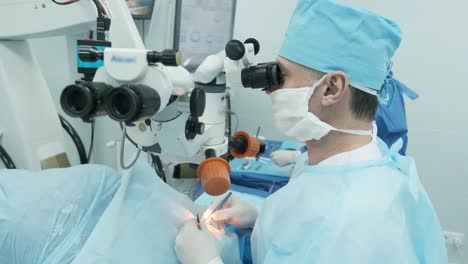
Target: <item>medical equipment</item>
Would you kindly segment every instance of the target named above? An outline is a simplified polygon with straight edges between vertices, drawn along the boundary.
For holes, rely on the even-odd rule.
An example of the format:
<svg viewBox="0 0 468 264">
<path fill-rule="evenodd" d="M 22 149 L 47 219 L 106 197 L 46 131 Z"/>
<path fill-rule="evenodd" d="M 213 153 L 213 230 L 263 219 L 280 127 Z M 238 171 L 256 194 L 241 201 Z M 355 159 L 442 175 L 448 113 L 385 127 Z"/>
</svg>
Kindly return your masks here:
<svg viewBox="0 0 468 264">
<path fill-rule="evenodd" d="M 96 11 L 91 1 L 82 1 L 71 6 L 59 6 L 52 3 L 40 3 L 32 1 L 3 1 L 0 5 L 0 58 L 0 104 L 3 108 L 0 112 L 0 128 L 3 132 L 2 145 L 7 150 L 18 168 L 37 170 L 55 167 L 63 167 L 70 166 L 65 149 L 65 141 L 55 107 L 46 83 L 38 64 L 27 40 L 32 38 L 70 34 L 81 32 L 86 32 L 95 26 L 96 18 Z M 28 18 L 26 23 L 24 17 Z"/>
<path fill-rule="evenodd" d="M 109 38 L 115 47 L 130 48 L 143 48 L 143 44 L 127 7 L 123 1 L 114 0 L 106 2 L 104 6 L 97 0 L 87 1 L 49 2 L 40 3 L 31 1 L 3 1 L 1 5 L 0 28 L 0 55 L 2 59 L 0 63 L 0 105 L 4 108 L 0 112 L 0 127 L 3 132 L 2 145 L 9 152 L 17 167 L 36 170 L 70 165 L 65 150 L 64 137 L 61 130 L 59 118 L 49 91 L 39 66 L 31 50 L 27 40 L 32 38 L 67 35 L 67 42 L 72 43 L 72 35 L 84 33 L 95 30 L 99 40 Z M 69 56 L 69 65 L 74 68 L 73 56 Z M 108 30 L 109 22 L 108 17 L 112 17 L 112 27 Z M 23 21 L 24 16 L 28 18 L 28 22 Z"/>
<path fill-rule="evenodd" d="M 214 195 L 220 195 L 229 188 L 229 163 L 218 157 L 227 153 L 230 149 L 234 156 L 255 156 L 263 149 L 260 141 L 244 132 L 239 132 L 229 139 L 225 136 L 226 95 L 227 87 L 223 84 L 198 83 L 186 69 L 177 66 L 180 62 L 180 56 L 172 50 L 166 50 L 162 52 L 150 51 L 139 45 L 129 48 L 112 48 L 106 40 L 94 42 L 79 42 L 78 55 L 78 68 L 85 77 L 64 89 L 61 98 L 61 104 L 65 112 L 74 117 L 79 117 L 86 121 L 106 115 L 125 126 L 123 138 L 128 138 L 138 149 L 159 156 L 164 163 L 174 165 L 184 162 L 199 164 L 198 174 L 206 191 Z M 141 43 L 139 36 L 133 36 L 137 42 Z M 116 29 L 113 21 L 109 30 Z M 171 5 L 169 1 L 160 5 Z M 109 33 L 111 45 L 113 35 Z"/>
<path fill-rule="evenodd" d="M 180 51 L 184 56 L 182 66 L 193 73 L 208 55 L 214 54 L 224 49 L 227 42 L 231 40 L 233 35 L 236 4 L 236 0 L 219 0 L 215 1 L 209 0 L 180 0 L 175 2 L 177 3 L 177 8 L 176 17 L 180 18 L 175 22 L 174 48 Z"/>
<path fill-rule="evenodd" d="M 216 206 L 212 213 L 212 214 L 216 212 L 222 208 L 232 195 L 232 192 L 229 192 L 225 197 L 218 205 L 219 206 Z"/>
<path fill-rule="evenodd" d="M 3 163 L 5 167 L 5 168 L 10 169 L 15 169 L 16 167 L 16 166 L 11 158 L 4 148 L 0 145 L 0 159 Z"/>
<path fill-rule="evenodd" d="M 257 65 L 253 65 L 246 68 L 242 69 L 241 74 L 241 81 L 244 88 L 260 89 L 269 90 L 273 90 L 282 84 L 282 75 L 278 64 L 274 62 L 268 63 L 261 63 Z M 260 45 L 258 41 L 252 38 L 248 39 L 243 43 L 238 40 L 232 40 L 227 44 L 226 49 L 226 56 L 230 59 L 234 61 L 238 61 L 244 58 L 246 51 L 246 47 L 244 44 L 253 44 L 254 53 L 257 55 L 260 49 Z"/>
<path fill-rule="evenodd" d="M 160 63 L 171 66 L 177 66 L 180 60 L 180 56 L 176 52 L 168 50 L 160 53 L 152 51 L 107 48 L 103 51 L 99 51 L 93 47 L 87 47 L 79 50 L 79 57 L 83 60 L 94 63 L 104 59 L 108 75 L 104 78 L 114 78 L 121 82 L 115 82 L 112 86 L 109 81 L 103 82 L 94 82 L 79 80 L 74 84 L 66 87 L 62 93 L 61 98 L 61 103 L 62 107 L 67 114 L 74 117 L 79 117 L 86 121 L 98 116 L 108 115 L 113 119 L 119 122 L 124 122 L 131 123 L 138 120 L 150 117 L 160 110 L 161 106 L 167 104 L 171 91 L 157 90 L 152 89 L 148 85 L 127 83 L 128 80 L 138 79 L 146 74 L 145 78 L 151 78 L 151 74 L 143 73 L 138 71 L 146 71 L 148 66 L 156 63 Z M 137 56 L 141 57 L 143 66 L 135 66 Z M 151 83 L 147 82 L 155 86 L 161 85 L 163 88 L 166 83 Z M 153 74 L 156 80 L 161 73 L 157 71 L 157 74 Z M 133 73 L 128 73 L 136 68 L 139 68 Z M 125 67 L 118 64 L 127 64 Z M 122 75 L 117 71 L 123 71 Z"/>
<path fill-rule="evenodd" d="M 227 87 L 234 88 L 238 87 L 255 89 L 262 88 L 271 91 L 275 90 L 283 83 L 282 76 L 279 66 L 275 62 L 257 64 L 255 58 L 260 50 L 260 45 L 258 41 L 252 37 L 243 42 L 236 40 L 229 41 L 226 46 L 224 51 L 214 55 L 208 56 L 195 73 L 195 80 L 202 83 L 207 83 L 216 79 L 216 84 L 225 83 Z"/>
<path fill-rule="evenodd" d="M 102 52 L 92 47 L 79 49 L 79 58 L 94 62 L 103 59 L 103 67 L 98 69 L 92 82 L 81 80 L 63 90 L 61 101 L 64 111 L 75 117 L 87 118 L 107 115 L 114 120 L 124 123 L 130 139 L 142 150 L 158 155 L 164 161 L 176 164 L 186 161 L 197 163 L 207 160 L 199 166 L 198 173 L 208 193 L 221 195 L 229 186 L 229 165 L 224 159 L 216 158 L 228 152 L 228 144 L 235 156 L 243 155 L 254 156 L 262 149 L 259 141 L 244 132 L 239 132 L 229 141 L 224 135 L 225 128 L 224 121 L 225 112 L 223 99 L 225 88 L 211 90 L 195 87 L 190 73 L 181 67 L 168 67 L 178 65 L 178 55 L 172 51 L 157 52 L 137 49 L 127 49 L 105 48 Z"/>
</svg>

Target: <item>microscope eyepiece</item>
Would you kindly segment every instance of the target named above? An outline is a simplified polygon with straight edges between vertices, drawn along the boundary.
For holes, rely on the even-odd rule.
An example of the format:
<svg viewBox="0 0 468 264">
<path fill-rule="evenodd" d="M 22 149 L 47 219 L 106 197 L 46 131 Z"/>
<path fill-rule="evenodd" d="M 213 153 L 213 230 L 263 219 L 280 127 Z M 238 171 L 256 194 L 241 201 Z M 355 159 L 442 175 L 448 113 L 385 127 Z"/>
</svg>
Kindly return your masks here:
<svg viewBox="0 0 468 264">
<path fill-rule="evenodd" d="M 77 82 L 78 83 L 66 87 L 62 93 L 60 99 L 61 106 L 65 113 L 73 117 L 77 117 L 86 120 L 99 116 L 102 116 L 107 114 L 104 103 L 105 96 L 111 87 L 103 83 Z"/>
<path fill-rule="evenodd" d="M 145 85 L 125 85 L 114 89 L 108 94 L 107 107 L 110 117 L 115 120 L 121 122 L 132 122 L 143 119 L 149 118 L 159 111 L 161 104 L 161 100 L 157 91 Z"/>
<path fill-rule="evenodd" d="M 283 83 L 282 75 L 279 67 L 277 63 L 272 62 L 268 63 L 261 64 L 247 68 L 242 70 L 241 77 L 244 88 L 260 89 L 269 90 L 273 90 L 279 86 Z"/>
</svg>

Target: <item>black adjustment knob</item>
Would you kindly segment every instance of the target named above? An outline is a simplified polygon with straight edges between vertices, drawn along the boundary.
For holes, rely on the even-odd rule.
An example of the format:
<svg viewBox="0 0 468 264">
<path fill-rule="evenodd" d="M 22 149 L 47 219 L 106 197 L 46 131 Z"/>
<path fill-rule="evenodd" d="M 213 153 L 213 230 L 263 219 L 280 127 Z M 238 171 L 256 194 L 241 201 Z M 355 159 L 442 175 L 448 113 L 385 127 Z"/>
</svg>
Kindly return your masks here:
<svg viewBox="0 0 468 264">
<path fill-rule="evenodd" d="M 234 149 L 237 153 L 245 153 L 248 147 L 248 139 L 244 137 L 234 137 L 230 139 L 229 140 L 228 145 L 230 149 Z"/>
<path fill-rule="evenodd" d="M 165 50 L 161 53 L 162 55 L 161 63 L 164 65 L 169 66 L 179 66 L 181 63 L 181 53 L 178 51 L 172 50 L 166 49 L 168 50 Z"/>
<path fill-rule="evenodd" d="M 212 149 L 207 149 L 205 152 L 205 156 L 207 159 L 212 158 L 218 157 L 216 155 L 216 151 Z"/>
<path fill-rule="evenodd" d="M 228 42 L 225 49 L 226 55 L 229 59 L 236 61 L 242 59 L 244 56 L 246 51 L 245 48 L 244 44 L 241 41 L 237 40 L 232 40 Z"/>
<path fill-rule="evenodd" d="M 191 115 L 197 117 L 201 117 L 203 114 L 205 110 L 206 104 L 206 94 L 203 88 L 196 88 L 191 92 L 190 101 L 190 109 Z"/>
<path fill-rule="evenodd" d="M 260 43 L 254 38 L 249 38 L 243 42 L 246 44 L 253 44 L 254 46 L 254 50 L 256 56 L 259 53 L 260 49 Z"/>
<path fill-rule="evenodd" d="M 95 62 L 98 60 L 102 60 L 104 55 L 103 56 L 103 52 L 96 49 L 95 47 L 91 46 L 81 46 L 78 52 L 78 56 L 80 59 L 81 60 L 85 62 Z"/>
<path fill-rule="evenodd" d="M 179 66 L 181 63 L 181 56 L 180 52 L 173 50 L 168 49 L 161 52 L 153 51 L 149 51 L 147 54 L 147 59 L 149 63 L 161 63 L 166 66 Z"/>
<path fill-rule="evenodd" d="M 192 132 L 198 135 L 200 135 L 204 133 L 205 128 L 205 124 L 201 122 L 195 122 L 193 123 L 192 124 Z"/>
<path fill-rule="evenodd" d="M 198 121 L 198 118 L 194 117 L 190 117 L 186 124 L 185 131 L 186 136 L 187 140 L 190 140 L 194 139 L 197 135 L 202 135 L 205 131 L 205 124 L 201 122 Z"/>
<path fill-rule="evenodd" d="M 261 142 L 260 145 L 259 155 L 261 153 L 265 153 L 266 148 L 266 144 L 263 142 Z"/>
</svg>

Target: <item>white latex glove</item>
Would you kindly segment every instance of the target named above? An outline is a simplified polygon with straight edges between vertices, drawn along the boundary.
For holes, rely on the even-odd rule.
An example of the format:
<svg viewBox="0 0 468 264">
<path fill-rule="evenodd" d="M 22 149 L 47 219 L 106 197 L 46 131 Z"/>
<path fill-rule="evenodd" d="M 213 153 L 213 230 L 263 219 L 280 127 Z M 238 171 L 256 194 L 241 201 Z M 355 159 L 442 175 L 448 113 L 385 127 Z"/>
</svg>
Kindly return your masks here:
<svg viewBox="0 0 468 264">
<path fill-rule="evenodd" d="M 213 211 L 219 204 L 223 199 L 223 197 L 211 205 L 204 214 L 203 218 L 207 220 L 208 223 L 212 221 L 221 221 L 236 227 L 241 228 L 253 228 L 255 224 L 257 218 L 259 214 L 259 209 L 249 204 L 244 201 L 239 197 L 237 195 L 233 194 L 221 209 L 214 213 L 212 213 Z"/>
<path fill-rule="evenodd" d="M 208 264 L 223 263 L 220 257 L 220 251 L 217 239 L 215 237 L 209 230 L 204 220 L 200 221 L 200 230 L 197 226 L 196 220 L 191 220 L 186 222 L 179 232 L 176 238 L 175 249 L 177 257 L 182 264 Z"/>
<path fill-rule="evenodd" d="M 279 150 L 272 153 L 271 156 L 272 161 L 277 165 L 281 167 L 293 164 L 295 164 L 297 158 L 301 153 L 300 151 L 288 150 Z"/>
</svg>

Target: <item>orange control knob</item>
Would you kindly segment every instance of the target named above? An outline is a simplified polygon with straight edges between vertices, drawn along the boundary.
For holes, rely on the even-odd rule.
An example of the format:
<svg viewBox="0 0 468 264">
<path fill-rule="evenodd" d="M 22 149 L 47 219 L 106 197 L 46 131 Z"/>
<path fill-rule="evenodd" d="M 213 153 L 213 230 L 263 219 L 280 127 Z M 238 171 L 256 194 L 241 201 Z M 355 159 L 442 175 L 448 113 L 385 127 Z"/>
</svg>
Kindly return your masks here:
<svg viewBox="0 0 468 264">
<path fill-rule="evenodd" d="M 233 149 L 231 149 L 231 154 L 236 158 L 241 159 L 239 158 L 252 157 L 256 157 L 260 150 L 260 142 L 257 138 L 250 136 L 247 132 L 241 131 L 239 131 L 234 134 L 234 137 L 244 137 L 248 141 L 246 150 L 242 153 L 238 153 Z"/>
<path fill-rule="evenodd" d="M 199 165 L 197 170 L 197 174 L 201 181 L 203 189 L 210 195 L 217 196 L 221 195 L 228 191 L 230 186 L 230 177 L 229 179 L 230 171 L 230 167 L 229 163 L 225 160 L 221 158 L 216 157 L 214 158 L 210 158 L 204 161 Z"/>
</svg>

